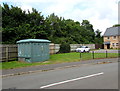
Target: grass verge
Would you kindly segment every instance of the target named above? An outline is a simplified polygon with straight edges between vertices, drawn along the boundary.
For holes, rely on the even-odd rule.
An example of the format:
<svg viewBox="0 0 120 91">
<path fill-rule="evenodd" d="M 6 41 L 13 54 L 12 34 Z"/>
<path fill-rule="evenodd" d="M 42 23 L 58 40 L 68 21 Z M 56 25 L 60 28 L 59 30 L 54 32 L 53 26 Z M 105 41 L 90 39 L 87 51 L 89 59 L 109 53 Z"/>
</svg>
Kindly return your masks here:
<svg viewBox="0 0 120 91">
<path fill-rule="evenodd" d="M 55 64 L 60 63 L 71 62 L 75 62 L 83 60 L 89 60 L 93 59 L 93 54 L 91 53 L 81 53 L 81 59 L 80 57 L 80 53 L 72 52 L 74 53 L 70 53 L 58 54 L 50 55 L 50 59 L 46 61 L 42 62 L 33 63 L 29 63 L 16 61 L 6 62 L 0 63 L 0 67 L 2 67 L 0 69 L 10 69 L 24 67 L 31 66 L 40 65 Z M 102 58 L 106 58 L 106 54 L 104 53 L 95 53 L 94 56 L 95 59 Z M 108 53 L 107 57 L 110 58 L 118 57 L 118 53 Z"/>
</svg>

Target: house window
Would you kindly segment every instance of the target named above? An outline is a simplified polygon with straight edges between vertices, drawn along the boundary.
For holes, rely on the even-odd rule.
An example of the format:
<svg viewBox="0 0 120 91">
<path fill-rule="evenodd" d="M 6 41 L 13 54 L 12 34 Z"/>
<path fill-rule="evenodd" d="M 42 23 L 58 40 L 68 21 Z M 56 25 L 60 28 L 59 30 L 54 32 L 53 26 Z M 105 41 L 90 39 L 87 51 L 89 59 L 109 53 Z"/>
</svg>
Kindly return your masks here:
<svg viewBox="0 0 120 91">
<path fill-rule="evenodd" d="M 113 36 L 113 39 L 116 39 L 116 36 Z"/>
<path fill-rule="evenodd" d="M 115 43 L 112 43 L 112 46 L 115 46 Z"/>
<path fill-rule="evenodd" d="M 118 44 L 120 43 L 116 43 L 116 46 L 120 45 Z"/>
<path fill-rule="evenodd" d="M 110 39 L 110 37 L 107 37 L 107 39 Z"/>
</svg>

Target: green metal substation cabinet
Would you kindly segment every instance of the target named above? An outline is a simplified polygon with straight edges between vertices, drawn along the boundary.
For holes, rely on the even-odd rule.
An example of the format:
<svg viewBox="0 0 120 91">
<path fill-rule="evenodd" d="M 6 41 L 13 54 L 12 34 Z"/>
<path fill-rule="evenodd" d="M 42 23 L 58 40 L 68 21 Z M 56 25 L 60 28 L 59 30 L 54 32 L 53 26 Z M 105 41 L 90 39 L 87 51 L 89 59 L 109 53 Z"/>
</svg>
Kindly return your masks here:
<svg viewBox="0 0 120 91">
<path fill-rule="evenodd" d="M 32 62 L 39 62 L 44 61 L 49 59 L 49 54 L 50 56 L 49 51 L 49 45 L 50 41 L 49 40 L 41 39 L 26 39 L 18 41 L 17 40 L 18 48 L 18 59 L 19 61 Z"/>
</svg>

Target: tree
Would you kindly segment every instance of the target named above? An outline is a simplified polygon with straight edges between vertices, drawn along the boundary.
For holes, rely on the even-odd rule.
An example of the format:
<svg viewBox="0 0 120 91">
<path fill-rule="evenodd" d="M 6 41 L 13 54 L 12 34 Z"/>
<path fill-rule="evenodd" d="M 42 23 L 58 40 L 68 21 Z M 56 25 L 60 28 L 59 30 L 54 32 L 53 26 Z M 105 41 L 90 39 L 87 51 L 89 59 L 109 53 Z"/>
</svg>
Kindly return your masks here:
<svg viewBox="0 0 120 91">
<path fill-rule="evenodd" d="M 101 36 L 101 33 L 99 29 L 98 28 L 95 32 L 95 36 L 98 38 L 102 37 Z"/>
<path fill-rule="evenodd" d="M 117 24 L 113 25 L 113 27 L 119 27 L 120 25 L 120 24 Z"/>
<path fill-rule="evenodd" d="M 93 43 L 97 42 L 100 37 L 100 32 L 94 32 L 93 25 L 87 20 L 83 20 L 82 23 L 75 21 L 71 19 L 65 19 L 62 17 L 58 17 L 60 16 L 56 15 L 53 13 L 49 15 L 45 19 L 41 12 L 38 12 L 36 9 L 32 8 L 32 12 L 28 11 L 27 13 L 20 8 L 16 6 L 15 7 L 11 5 L 12 6 L 8 6 L 8 4 L 3 4 L 2 9 L 2 13 L 3 17 L 2 22 L 2 30 L 1 28 L 3 35 L 3 43 L 16 43 L 17 40 L 25 39 L 29 38 L 40 39 L 47 39 L 53 42 L 53 43 L 57 43 L 61 44 L 64 41 L 69 44 L 75 43 L 76 44 Z M 94 34 L 97 33 L 97 35 Z"/>
<path fill-rule="evenodd" d="M 95 43 L 98 44 L 103 44 L 103 36 L 102 38 L 101 33 L 99 29 L 98 28 L 95 32 Z"/>
<path fill-rule="evenodd" d="M 71 49 L 70 46 L 70 44 L 65 42 L 61 42 L 63 43 L 60 45 L 60 48 L 59 53 L 69 53 Z"/>
<path fill-rule="evenodd" d="M 44 28 L 45 28 L 45 22 L 44 18 L 41 14 L 41 12 L 39 12 L 35 9 L 33 7 L 32 12 L 27 11 L 29 12 L 27 13 L 20 8 L 16 7 L 18 6 L 15 7 L 11 5 L 11 7 L 8 6 L 8 4 L 4 4 L 3 2 L 2 13 L 3 17 L 2 18 L 2 28 L 3 26 L 2 30 L 3 36 L 2 35 L 3 39 L 3 43 L 16 43 L 16 41 L 20 39 L 33 38 L 42 38 L 47 39 L 47 34 Z"/>
<path fill-rule="evenodd" d="M 91 25 L 90 22 L 87 20 L 83 20 L 82 22 L 82 26 L 81 24 L 82 28 L 84 28 L 84 35 L 89 42 L 90 43 L 91 42 L 92 43 L 96 42 L 94 41 L 95 39 L 95 33 L 93 27 L 92 23 Z"/>
<path fill-rule="evenodd" d="M 17 27 L 21 24 L 25 22 L 27 20 L 26 17 L 27 17 L 24 10 L 23 12 L 22 9 L 17 7 L 15 7 L 11 5 L 11 9 L 7 4 L 3 4 L 2 11 L 2 23 L 3 21 L 2 26 L 3 28 L 8 27 Z"/>
</svg>

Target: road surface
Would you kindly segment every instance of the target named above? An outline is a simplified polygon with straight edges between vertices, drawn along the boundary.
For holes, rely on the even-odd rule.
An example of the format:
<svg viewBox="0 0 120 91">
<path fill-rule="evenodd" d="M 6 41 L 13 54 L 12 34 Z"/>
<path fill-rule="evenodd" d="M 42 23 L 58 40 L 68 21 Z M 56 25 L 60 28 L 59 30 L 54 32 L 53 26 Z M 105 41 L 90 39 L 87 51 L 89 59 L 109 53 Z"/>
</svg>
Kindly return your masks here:
<svg viewBox="0 0 120 91">
<path fill-rule="evenodd" d="M 117 62 L 115 63 L 103 64 L 91 65 L 87 65 L 63 69 L 58 69 L 49 71 L 41 72 L 34 73 L 21 75 L 8 77 L 3 78 L 3 89 L 118 89 L 118 64 Z"/>
</svg>

